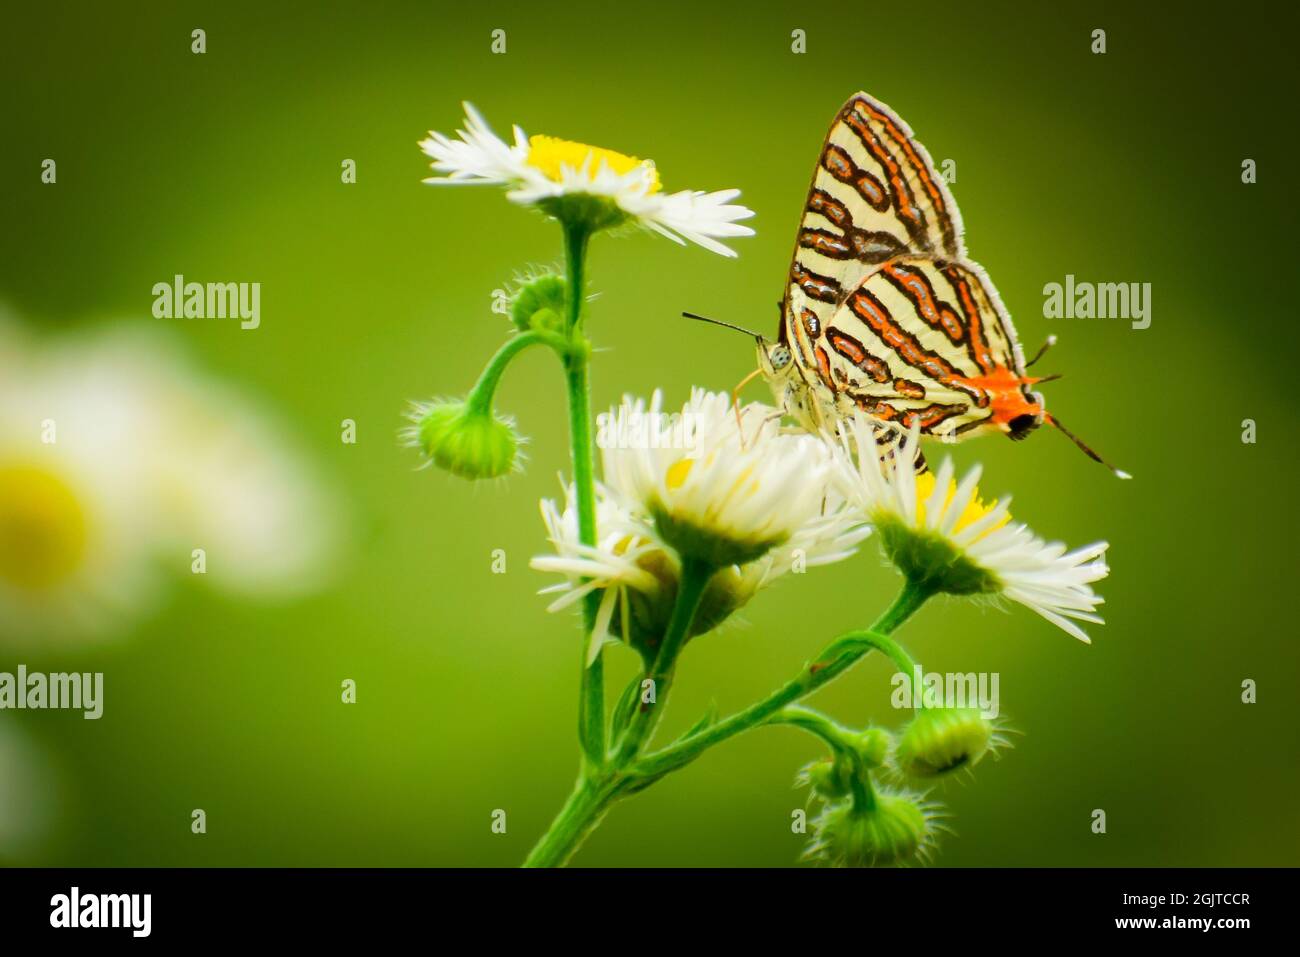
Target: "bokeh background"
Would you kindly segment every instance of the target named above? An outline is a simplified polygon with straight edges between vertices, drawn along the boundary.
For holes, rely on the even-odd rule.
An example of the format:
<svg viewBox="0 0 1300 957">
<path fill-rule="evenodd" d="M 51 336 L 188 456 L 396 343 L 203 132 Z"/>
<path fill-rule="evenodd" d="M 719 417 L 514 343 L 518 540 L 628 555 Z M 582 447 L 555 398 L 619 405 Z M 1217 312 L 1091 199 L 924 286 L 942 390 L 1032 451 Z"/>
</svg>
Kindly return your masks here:
<svg viewBox="0 0 1300 957">
<path fill-rule="evenodd" d="M 1014 492 L 1016 515 L 1050 538 L 1112 542 L 1105 625 L 1084 647 L 1027 612 L 935 603 L 901 633 L 929 670 L 1000 672 L 1002 707 L 1024 733 L 1008 755 L 940 793 L 956 816 L 940 865 L 1295 865 L 1300 859 L 1295 560 L 1295 427 L 1294 54 L 1263 17 L 1133 11 L 1101 4 L 708 4 L 667 1 L 649 5 L 360 4 L 28 5 L 10 10 L 0 47 L 6 149 L 0 152 L 0 298 L 43 340 L 69 342 L 117 323 L 162 328 L 200 370 L 238 389 L 278 421 L 335 499 L 326 516 L 342 538 L 337 571 L 310 596 L 273 602 L 230 599 L 188 574 L 188 547 L 162 606 L 114 638 L 77 645 L 0 646 L 0 669 L 104 671 L 105 717 L 85 722 L 77 712 L 0 712 L 8 808 L 30 824 L 0 829 L 0 861 L 92 865 L 514 865 L 568 794 L 575 772 L 576 622 L 547 614 L 527 559 L 545 546 L 537 506 L 566 467 L 562 378 L 549 355 L 529 355 L 511 369 L 499 400 L 532 439 L 526 474 L 477 487 L 417 465 L 395 439 L 406 400 L 464 391 L 507 330 L 490 297 L 519 267 L 558 261 L 558 229 L 487 189 L 434 190 L 416 143 L 428 128 L 454 129 L 468 98 L 504 133 L 511 123 L 656 159 L 667 189 L 739 187 L 757 215 L 735 261 L 644 235 L 596 241 L 591 258 L 596 406 L 661 386 L 676 401 L 694 384 L 728 389 L 753 367 L 749 341 L 677 318 L 683 308 L 772 330 L 799 211 L 821 138 L 838 105 L 860 87 L 894 106 L 938 160 L 953 158 L 970 251 L 995 280 L 1029 350 L 1056 332 L 1048 407 L 1136 478 L 1120 483 L 1047 429 L 1021 445 L 990 438 L 955 448 L 959 463 L 985 462 L 987 490 Z M 790 831 L 793 774 L 818 748 L 793 729 L 744 736 L 614 811 L 576 860 L 585 865 L 791 865 L 804 840 Z M 874 617 L 898 584 L 869 544 L 856 559 L 781 582 L 724 630 L 688 648 L 666 730 L 683 729 L 713 700 L 726 712 L 768 691 L 835 635 Z M 261 281 L 262 326 L 151 318 L 151 286 L 178 273 L 196 281 Z M 1043 286 L 1070 273 L 1082 280 L 1152 283 L 1153 323 L 1042 319 Z M 813 700 L 847 723 L 894 723 L 885 663 L 873 660 Z M 615 651 L 611 687 L 631 674 L 633 655 Z M 43 158 L 58 160 L 58 185 L 39 183 Z M 208 812 L 208 834 L 190 833 L 191 808 Z M 1242 159 L 1258 160 L 1259 183 L 1241 184 Z M 489 53 L 492 29 L 507 30 L 507 54 Z M 1092 29 L 1107 29 L 1107 54 L 1089 52 Z M 1258 443 L 1241 443 L 1242 419 L 1258 420 Z M 207 54 L 190 53 L 192 29 L 207 30 Z M 357 184 L 340 184 L 342 159 L 357 161 Z M 1245 678 L 1259 682 L 1258 704 L 1240 703 Z M 357 704 L 340 703 L 342 679 L 357 681 Z M 494 808 L 508 811 L 507 834 L 490 833 Z M 1107 811 L 1108 834 L 1091 833 L 1092 809 Z M 808 53 L 790 53 L 794 28 L 807 30 Z M 340 442 L 342 419 L 357 421 L 357 444 Z M 505 549 L 508 573 L 491 574 L 492 550 Z"/>
</svg>

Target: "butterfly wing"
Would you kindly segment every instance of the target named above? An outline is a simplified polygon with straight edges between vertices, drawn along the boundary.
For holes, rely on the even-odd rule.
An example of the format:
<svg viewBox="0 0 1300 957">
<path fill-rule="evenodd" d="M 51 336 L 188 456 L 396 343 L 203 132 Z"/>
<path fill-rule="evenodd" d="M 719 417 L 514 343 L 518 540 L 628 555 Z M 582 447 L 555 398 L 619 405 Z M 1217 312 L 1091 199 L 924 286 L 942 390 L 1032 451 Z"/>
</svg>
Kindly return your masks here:
<svg viewBox="0 0 1300 957">
<path fill-rule="evenodd" d="M 854 289 L 881 264 L 902 255 L 919 254 L 957 260 L 963 256 L 962 229 L 957 206 L 924 147 L 914 140 L 911 130 L 890 108 L 860 91 L 846 102 L 829 129 L 810 187 L 792 259 L 789 283 L 807 295 L 809 309 L 824 323 Z M 781 341 L 788 343 L 792 325 L 805 319 L 793 311 L 788 288 L 784 303 Z"/>
<path fill-rule="evenodd" d="M 983 269 L 972 263 L 909 255 L 887 261 L 849 293 L 828 321 L 819 324 L 818 337 L 806 337 L 805 350 L 824 373 L 820 379 L 837 393 L 837 405 L 844 410 L 858 407 L 874 417 L 909 428 L 918 421 L 923 433 L 953 440 L 988 431 L 1006 431 L 1005 424 L 1037 401 L 1028 388 L 1034 380 L 1025 378 L 1023 356 L 1011 320 Z"/>
</svg>

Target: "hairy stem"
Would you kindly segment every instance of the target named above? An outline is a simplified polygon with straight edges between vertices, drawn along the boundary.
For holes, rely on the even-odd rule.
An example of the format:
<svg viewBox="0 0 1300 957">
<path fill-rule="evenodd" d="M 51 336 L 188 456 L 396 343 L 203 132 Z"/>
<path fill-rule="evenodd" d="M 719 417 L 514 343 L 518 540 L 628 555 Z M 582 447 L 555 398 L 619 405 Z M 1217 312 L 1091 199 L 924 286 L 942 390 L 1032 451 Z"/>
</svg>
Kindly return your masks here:
<svg viewBox="0 0 1300 957">
<path fill-rule="evenodd" d="M 563 357 L 567 351 L 564 341 L 553 334 L 541 331 L 530 331 L 517 334 L 509 338 L 492 357 L 477 381 L 466 397 L 466 404 L 474 412 L 485 413 L 490 410 L 495 391 L 506 368 L 513 359 L 528 348 L 535 345 L 548 345 Z"/>
<path fill-rule="evenodd" d="M 585 275 L 585 261 L 590 231 L 584 224 L 565 223 L 564 229 L 567 275 L 567 306 L 566 329 L 569 347 L 564 362 L 568 399 L 571 453 L 580 543 L 594 547 L 597 533 L 596 525 L 594 455 L 590 386 L 588 376 L 589 352 L 582 339 L 581 328 Z M 582 640 L 579 646 L 580 685 L 578 717 L 579 738 L 585 765 L 601 766 L 605 757 L 605 722 L 603 656 L 599 651 L 589 665 L 587 660 L 591 633 L 596 620 L 600 597 L 596 591 L 584 598 L 582 606 Z"/>
<path fill-rule="evenodd" d="M 546 832 L 524 861 L 523 867 L 559 867 L 564 865 L 601 821 L 616 791 L 610 783 L 595 781 L 585 775 L 579 779 L 574 790 Z"/>
<path fill-rule="evenodd" d="M 648 741 L 664 710 L 681 649 L 688 637 L 704 592 L 716 569 L 713 565 L 690 558 L 684 558 L 678 590 L 671 619 L 652 666 L 645 676 L 653 681 L 654 703 L 641 705 L 630 721 L 618 746 L 615 762 L 617 767 L 622 768 L 639 753 Z"/>
<path fill-rule="evenodd" d="M 664 775 L 685 766 L 709 748 L 761 724 L 783 721 L 830 734 L 830 719 L 814 720 L 812 710 L 787 707 L 838 677 L 871 649 L 897 647 L 887 636 L 916 612 L 933 593 L 910 582 L 870 630 L 850 632 L 835 640 L 793 680 L 745 710 L 646 757 L 639 756 L 663 709 L 679 650 L 687 637 L 702 595 L 715 569 L 699 563 L 684 562 L 681 584 L 670 625 L 650 673 L 657 681 L 656 706 L 634 715 L 610 765 L 585 765 L 575 790 L 525 862 L 528 867 L 562 866 L 576 851 L 616 800 L 644 788 Z M 871 806 L 875 796 L 865 781 L 855 791 L 853 799 Z"/>
<path fill-rule="evenodd" d="M 721 721 L 644 758 L 634 768 L 639 775 L 654 779 L 685 766 L 710 748 L 766 721 L 782 708 L 809 695 L 844 673 L 864 655 L 888 641 L 888 635 L 919 609 L 932 594 L 928 589 L 909 582 L 886 612 L 866 631 L 849 632 L 835 640 L 794 678 L 765 698 Z"/>
<path fill-rule="evenodd" d="M 784 724 L 800 728 L 823 740 L 837 756 L 849 761 L 853 766 L 854 773 L 849 778 L 854 807 L 861 811 L 873 811 L 876 805 L 875 794 L 861 755 L 848 739 L 850 732 L 816 710 L 797 705 L 791 705 L 779 710 L 767 720 L 767 724 Z"/>
<path fill-rule="evenodd" d="M 636 758 L 657 724 L 664 707 L 679 653 L 687 638 L 703 593 L 715 570 L 713 566 L 687 559 L 683 564 L 682 577 L 671 620 L 653 664 L 646 675 L 656 683 L 654 704 L 643 705 L 633 716 L 620 742 L 611 764 L 585 764 L 575 789 L 551 825 L 525 861 L 525 866 L 562 866 L 596 826 L 614 800 L 622 794 L 626 785 L 638 783 L 624 772 L 628 764 Z"/>
</svg>

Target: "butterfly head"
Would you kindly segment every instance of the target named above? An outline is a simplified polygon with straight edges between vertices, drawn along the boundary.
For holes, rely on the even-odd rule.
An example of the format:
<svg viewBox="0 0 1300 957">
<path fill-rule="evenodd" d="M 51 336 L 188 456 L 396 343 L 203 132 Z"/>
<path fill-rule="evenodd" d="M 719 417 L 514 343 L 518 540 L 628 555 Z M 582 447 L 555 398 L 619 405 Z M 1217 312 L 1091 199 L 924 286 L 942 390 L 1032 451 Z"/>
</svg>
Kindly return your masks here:
<svg viewBox="0 0 1300 957">
<path fill-rule="evenodd" d="M 1034 392 L 1025 392 L 1019 410 L 1003 423 L 1003 427 L 1008 437 L 1014 441 L 1020 441 L 1026 438 L 1043 424 L 1046 418 L 1045 406 L 1041 394 Z"/>
<path fill-rule="evenodd" d="M 792 376 L 795 372 L 792 352 L 786 344 L 779 342 L 771 342 L 760 336 L 756 338 L 759 369 L 769 381 L 777 381 Z"/>
</svg>

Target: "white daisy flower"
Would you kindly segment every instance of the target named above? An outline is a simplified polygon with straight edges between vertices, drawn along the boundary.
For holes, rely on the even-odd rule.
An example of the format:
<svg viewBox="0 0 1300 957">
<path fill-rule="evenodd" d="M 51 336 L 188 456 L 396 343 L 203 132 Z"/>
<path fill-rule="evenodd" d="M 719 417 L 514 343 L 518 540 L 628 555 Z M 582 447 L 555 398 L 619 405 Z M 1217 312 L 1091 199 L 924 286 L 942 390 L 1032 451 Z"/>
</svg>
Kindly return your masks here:
<svg viewBox="0 0 1300 957">
<path fill-rule="evenodd" d="M 827 501 L 833 459 L 831 445 L 816 435 L 783 432 L 777 409 L 753 403 L 736 414 L 729 395 L 696 389 L 677 417 L 664 417 L 658 391 L 647 406 L 639 400 L 628 400 L 611 416 L 614 435 L 634 434 L 641 423 L 649 423 L 648 440 L 603 449 L 605 481 L 653 519 L 657 533 L 684 557 L 696 558 L 718 567 L 754 562 L 818 522 L 824 537 L 851 523 L 841 500 Z"/>
<path fill-rule="evenodd" d="M 738 223 L 754 215 L 751 210 L 731 202 L 741 194 L 736 189 L 708 192 L 687 190 L 664 195 L 655 163 L 601 148 L 541 135 L 529 137 L 515 125 L 513 146 L 498 137 L 471 104 L 465 103 L 465 128 L 452 137 L 433 131 L 418 145 L 433 160 L 432 169 L 439 174 L 423 181 L 432 184 L 491 184 L 508 186 L 507 197 L 518 204 L 536 206 L 560 219 L 577 214 L 588 220 L 594 230 L 634 221 L 683 245 L 688 240 L 726 257 L 737 254 L 718 240 L 753 235 L 753 230 Z M 583 200 L 599 199 L 594 206 Z"/>
<path fill-rule="evenodd" d="M 1002 595 L 1025 606 L 1080 640 L 1091 640 L 1076 622 L 1104 623 L 1095 610 L 1104 601 L 1090 587 L 1109 573 L 1103 557 L 1109 545 L 1103 541 L 1068 552 L 1066 545 L 1045 542 L 1023 524 L 1011 524 L 1008 497 L 988 506 L 978 498 L 979 466 L 972 468 L 957 483 L 951 459 L 945 459 L 936 474 L 917 474 L 912 454 L 889 454 L 877 443 L 878 422 L 860 414 L 845 422 L 845 447 L 837 457 L 843 493 L 860 507 L 878 531 L 885 553 L 910 580 L 938 592 L 965 595 Z M 915 427 L 905 436 L 906 449 L 915 449 L 920 433 Z"/>
<path fill-rule="evenodd" d="M 594 591 L 602 593 L 588 651 L 588 662 L 592 661 L 611 630 L 632 642 L 632 591 L 648 602 L 657 602 L 673 582 L 664 580 L 665 572 L 674 577 L 675 561 L 642 523 L 635 520 L 622 503 L 602 487 L 597 486 L 597 523 L 600 539 L 594 547 L 580 541 L 573 486 L 565 488 L 566 503 L 562 510 L 553 500 L 541 500 L 542 514 L 555 554 L 535 557 L 530 564 L 535 570 L 565 574 L 567 582 L 543 589 L 542 594 L 559 593 L 546 610 L 554 613 L 569 608 Z"/>
<path fill-rule="evenodd" d="M 871 530 L 827 481 L 831 474 L 831 451 L 816 436 L 782 434 L 773 408 L 755 405 L 742 410 L 743 434 L 727 395 L 696 391 L 680 413 L 663 414 L 660 392 L 648 403 L 630 398 L 601 420 L 600 438 L 606 483 L 597 487 L 597 546 L 580 544 L 571 489 L 565 509 L 545 500 L 541 506 L 555 554 L 533 559 L 533 568 L 565 574 L 570 581 L 546 590 L 562 593 L 549 610 L 564 609 L 596 589 L 603 593 L 591 653 L 612 633 L 646 655 L 663 635 L 675 602 L 684 555 L 698 558 L 702 546 L 705 561 L 718 568 L 704 593 L 691 632 L 695 636 L 711 630 L 784 574 L 834 562 L 852 555 Z"/>
<path fill-rule="evenodd" d="M 205 549 L 207 583 L 244 594 L 293 592 L 317 585 L 334 536 L 330 513 L 316 478 L 298 458 L 286 452 L 284 438 L 236 393 L 195 373 L 155 336 L 123 329 L 67 338 L 43 347 L 24 340 L 16 329 L 0 321 L 0 640 L 91 638 L 118 632 L 153 607 L 168 568 L 178 574 L 190 570 L 192 549 Z"/>
</svg>

